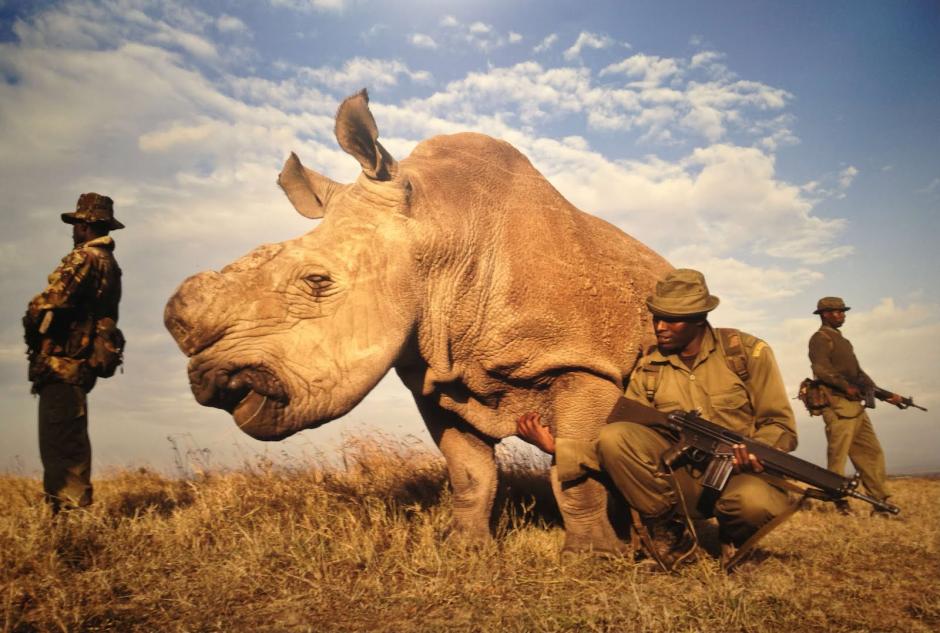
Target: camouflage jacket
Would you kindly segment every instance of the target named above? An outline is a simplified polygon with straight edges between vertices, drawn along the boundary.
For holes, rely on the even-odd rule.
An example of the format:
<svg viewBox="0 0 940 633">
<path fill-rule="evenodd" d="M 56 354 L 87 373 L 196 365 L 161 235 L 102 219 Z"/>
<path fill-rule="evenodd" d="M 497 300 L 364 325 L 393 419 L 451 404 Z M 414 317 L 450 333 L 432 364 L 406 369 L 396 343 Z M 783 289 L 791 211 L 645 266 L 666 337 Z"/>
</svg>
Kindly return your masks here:
<svg viewBox="0 0 940 633">
<path fill-rule="evenodd" d="M 29 361 L 29 379 L 33 384 L 33 393 L 48 382 L 61 382 L 78 385 L 88 392 L 95 385 L 96 375 L 87 365 L 97 320 L 107 317 L 118 320 L 118 306 L 121 296 L 121 271 L 113 255 L 114 241 L 110 236 L 103 236 L 77 246 L 63 258 L 58 267 L 49 275 L 47 287 L 29 302 L 23 321 Z"/>
</svg>

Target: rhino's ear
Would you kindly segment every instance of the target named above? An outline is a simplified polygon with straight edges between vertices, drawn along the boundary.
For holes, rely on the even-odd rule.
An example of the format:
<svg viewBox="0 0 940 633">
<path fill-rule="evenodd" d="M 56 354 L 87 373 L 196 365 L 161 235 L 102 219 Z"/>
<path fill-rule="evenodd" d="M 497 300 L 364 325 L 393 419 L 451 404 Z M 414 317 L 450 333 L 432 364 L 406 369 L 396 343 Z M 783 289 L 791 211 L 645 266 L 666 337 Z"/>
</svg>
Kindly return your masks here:
<svg viewBox="0 0 940 633">
<path fill-rule="evenodd" d="M 277 182 L 295 208 L 302 215 L 312 219 L 323 218 L 324 210 L 330 198 L 342 186 L 322 175 L 303 166 L 296 154 L 291 152 L 280 173 Z"/>
<path fill-rule="evenodd" d="M 368 94 L 364 88 L 357 93 L 345 99 L 338 109 L 336 117 L 335 130 L 336 138 L 343 149 L 358 160 L 365 174 L 371 179 L 383 181 L 390 180 L 397 171 L 397 163 L 378 141 L 378 130 L 372 114 L 368 107 Z"/>
</svg>

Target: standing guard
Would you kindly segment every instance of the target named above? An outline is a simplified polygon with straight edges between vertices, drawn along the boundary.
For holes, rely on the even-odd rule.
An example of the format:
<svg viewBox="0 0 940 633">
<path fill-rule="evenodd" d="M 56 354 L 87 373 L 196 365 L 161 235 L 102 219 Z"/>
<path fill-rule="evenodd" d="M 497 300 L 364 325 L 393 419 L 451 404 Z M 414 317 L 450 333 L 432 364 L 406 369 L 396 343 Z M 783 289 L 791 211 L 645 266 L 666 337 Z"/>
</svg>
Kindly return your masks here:
<svg viewBox="0 0 940 633">
<path fill-rule="evenodd" d="M 891 495 L 886 484 L 886 470 L 884 453 L 865 409 L 866 399 L 873 408 L 873 399 L 870 395 L 877 386 L 861 368 L 852 345 L 840 332 L 849 308 L 840 297 L 823 297 L 818 302 L 814 313 L 820 316 L 821 326 L 809 341 L 809 356 L 814 377 L 822 386 L 824 397 L 821 412 L 825 424 L 827 440 L 827 468 L 843 476 L 847 457 L 861 476 L 861 482 L 871 496 L 883 502 Z M 897 394 L 889 393 L 885 400 L 900 407 L 903 399 Z M 838 505 L 842 513 L 849 514 L 848 502 L 842 499 Z M 875 508 L 871 514 L 890 518 L 890 513 Z"/>
<path fill-rule="evenodd" d="M 91 469 L 91 448 L 88 434 L 87 394 L 94 386 L 98 377 L 110 377 L 123 360 L 124 337 L 117 327 L 118 307 L 121 296 L 121 271 L 113 255 L 114 243 L 108 232 L 125 227 L 114 216 L 112 198 L 95 193 L 85 193 L 79 197 L 75 211 L 60 214 L 62 221 L 71 225 L 74 246 L 48 278 L 48 286 L 30 302 L 23 320 L 29 365 L 28 375 L 33 393 L 39 395 L 39 448 L 44 471 L 43 482 L 45 497 L 55 515 L 60 510 L 86 506 L 92 502 Z"/>
</svg>

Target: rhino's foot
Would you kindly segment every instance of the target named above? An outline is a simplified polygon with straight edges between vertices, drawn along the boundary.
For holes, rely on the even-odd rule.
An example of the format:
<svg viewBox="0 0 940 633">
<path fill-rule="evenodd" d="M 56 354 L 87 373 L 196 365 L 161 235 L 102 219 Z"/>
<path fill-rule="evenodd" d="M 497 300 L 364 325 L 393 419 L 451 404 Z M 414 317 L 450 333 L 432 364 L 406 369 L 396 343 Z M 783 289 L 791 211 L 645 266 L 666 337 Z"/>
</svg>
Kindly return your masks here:
<svg viewBox="0 0 940 633">
<path fill-rule="evenodd" d="M 446 537 L 446 541 L 450 546 L 455 547 L 460 550 L 481 550 L 493 546 L 495 540 L 490 533 L 488 529 L 481 530 L 477 529 L 472 530 L 464 528 L 457 524 L 450 531 Z"/>
</svg>

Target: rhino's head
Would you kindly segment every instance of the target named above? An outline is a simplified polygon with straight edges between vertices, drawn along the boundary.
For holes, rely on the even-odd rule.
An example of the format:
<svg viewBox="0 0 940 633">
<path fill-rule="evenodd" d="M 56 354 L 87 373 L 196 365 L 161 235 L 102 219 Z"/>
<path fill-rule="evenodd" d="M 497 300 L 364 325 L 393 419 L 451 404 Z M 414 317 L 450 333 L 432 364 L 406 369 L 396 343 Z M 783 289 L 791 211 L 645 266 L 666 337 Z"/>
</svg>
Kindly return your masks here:
<svg viewBox="0 0 940 633">
<path fill-rule="evenodd" d="M 185 280 L 165 307 L 165 325 L 189 360 L 189 380 L 198 403 L 228 410 L 242 430 L 258 439 L 279 439 L 346 414 L 372 389 L 398 358 L 413 331 L 420 293 L 414 273 L 414 226 L 409 217 L 410 187 L 393 159 L 381 145 L 364 90 L 344 101 L 337 112 L 336 135 L 341 147 L 358 160 L 364 169 L 355 184 L 342 185 L 304 167 L 292 153 L 277 181 L 297 210 L 306 217 L 323 219 L 319 226 L 300 238 L 258 248 L 218 272 L 203 272 Z"/>
</svg>

